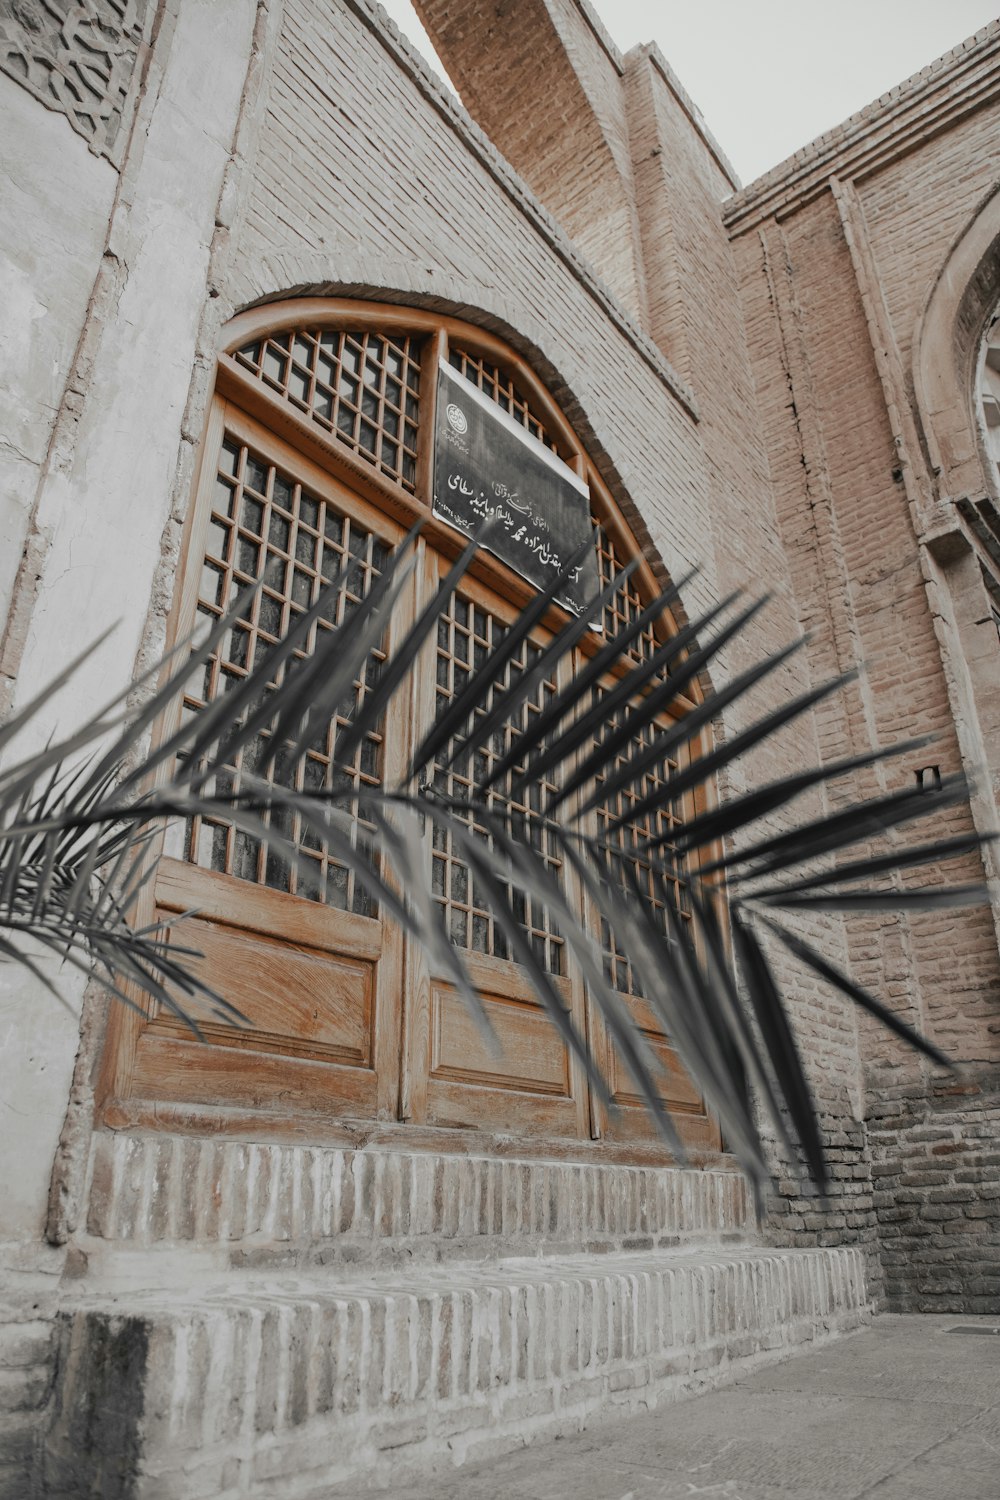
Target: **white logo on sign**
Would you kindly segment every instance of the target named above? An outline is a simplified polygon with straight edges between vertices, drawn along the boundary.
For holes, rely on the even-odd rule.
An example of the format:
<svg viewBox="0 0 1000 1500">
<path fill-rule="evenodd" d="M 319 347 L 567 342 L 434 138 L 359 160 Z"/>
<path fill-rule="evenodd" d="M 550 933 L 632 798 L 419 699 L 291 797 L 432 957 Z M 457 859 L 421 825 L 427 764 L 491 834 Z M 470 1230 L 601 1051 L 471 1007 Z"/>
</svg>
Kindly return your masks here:
<svg viewBox="0 0 1000 1500">
<path fill-rule="evenodd" d="M 454 403 L 450 403 L 446 409 L 446 414 L 448 422 L 453 429 L 460 434 L 464 434 L 467 430 L 468 424 L 466 416 L 460 407 Z"/>
</svg>

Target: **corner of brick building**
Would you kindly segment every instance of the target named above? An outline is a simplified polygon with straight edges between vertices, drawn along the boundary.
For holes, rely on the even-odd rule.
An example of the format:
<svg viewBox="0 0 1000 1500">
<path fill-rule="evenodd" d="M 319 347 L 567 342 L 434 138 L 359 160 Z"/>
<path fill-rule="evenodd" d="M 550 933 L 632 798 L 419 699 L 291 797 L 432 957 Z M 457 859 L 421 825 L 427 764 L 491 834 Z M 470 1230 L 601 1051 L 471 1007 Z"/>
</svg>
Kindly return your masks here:
<svg viewBox="0 0 1000 1500">
<path fill-rule="evenodd" d="M 589 257 L 604 235 L 605 248 L 622 234 L 618 205 L 627 202 L 643 296 L 637 308 L 644 330 L 694 392 L 699 418 L 690 438 L 699 456 L 699 473 L 692 473 L 703 527 L 699 537 L 713 564 L 717 594 L 741 587 L 771 592 L 771 606 L 730 649 L 723 670 L 737 672 L 819 622 L 827 582 L 808 580 L 796 566 L 796 518 L 810 514 L 797 482 L 785 493 L 771 447 L 782 439 L 768 424 L 770 379 L 754 349 L 767 315 L 747 292 L 740 243 L 731 241 L 723 208 L 738 181 L 695 107 L 655 46 L 638 47 L 620 61 L 600 45 L 584 6 L 531 5 L 518 9 L 515 45 L 521 53 L 553 63 L 545 97 L 560 102 L 562 159 L 556 164 L 541 135 L 523 128 L 538 78 L 513 68 L 500 82 L 490 49 L 501 40 L 487 29 L 487 47 L 477 51 L 482 6 L 417 6 L 444 62 L 474 116 Z M 873 1295 L 881 1296 L 880 1268 L 855 1019 L 847 1002 L 820 992 L 776 953 L 821 1119 L 831 1175 L 830 1200 L 824 1205 L 802 1185 L 802 1175 L 774 1142 L 775 1180 L 767 1212 L 767 1236 L 778 1245 L 857 1245 L 867 1252 Z M 785 765 L 800 765 L 844 754 L 844 708 L 833 706 L 786 728 L 772 757 L 734 768 L 719 793 L 740 793 L 774 775 L 773 755 Z M 850 665 L 857 656 L 853 639 L 839 655 L 824 621 L 823 642 L 811 658 L 793 661 L 761 695 L 758 711 Z M 851 963 L 845 924 L 836 916 L 814 924 L 814 935 L 842 965 Z M 616 271 L 625 263 L 620 250 L 594 260 L 595 267 L 636 316 Z M 585 220 L 597 215 L 601 228 L 580 239 L 569 199 Z M 783 412 L 789 398 L 783 380 L 776 391 Z M 803 815 L 818 815 L 824 805 L 815 797 Z M 720 731 L 732 735 L 742 726 L 730 717 Z M 862 713 L 855 701 L 846 710 L 856 721 Z"/>
<path fill-rule="evenodd" d="M 800 766 L 930 735 L 934 748 L 918 755 L 947 775 L 984 760 L 1000 651 L 979 632 L 972 669 L 987 688 L 969 688 L 969 619 L 978 624 L 984 600 L 940 571 L 925 539 L 941 493 L 910 372 L 919 317 L 954 240 L 990 189 L 988 144 L 997 116 L 983 83 L 996 72 L 997 26 L 986 30 L 734 197 L 735 177 L 690 100 L 654 45 L 618 57 L 598 34 L 586 7 L 539 3 L 518 11 L 519 49 L 554 62 L 547 96 L 560 119 L 561 158 L 523 126 L 540 81 L 531 70 L 510 70 L 500 95 L 488 48 L 478 55 L 453 5 L 419 7 L 472 111 L 689 386 L 698 405 L 699 483 L 717 589 L 764 584 L 775 597 L 767 616 L 732 651 L 729 672 L 802 630 L 811 636 L 806 659 L 775 686 L 780 695 L 862 666 L 862 679 L 782 736 L 779 760 Z M 783 975 L 827 1148 L 831 1182 L 826 1204 L 808 1192 L 778 1144 L 767 1232 L 778 1244 L 858 1244 L 869 1254 L 875 1293 L 896 1309 L 994 1311 L 1000 1299 L 996 1068 L 1000 1058 L 1000 983 L 996 928 L 987 910 L 973 909 L 921 915 L 832 917 L 801 928 L 857 979 L 957 1061 L 963 1072 L 950 1081 L 842 1000 L 817 992 L 787 963 Z M 922 770 L 909 756 L 830 789 L 804 816 L 894 791 Z M 982 831 L 997 812 L 980 798 L 940 816 L 927 838 Z M 964 298 L 952 333 L 969 368 L 983 320 Z M 982 879 L 982 862 L 972 855 L 940 870 L 953 881 Z M 769 773 L 757 763 L 719 790 L 737 792 Z"/>
<path fill-rule="evenodd" d="M 416 10 L 472 117 L 573 240 L 639 327 L 648 324 L 647 299 L 638 240 L 620 55 L 589 8 L 556 0 L 523 0 L 502 14 L 487 0 L 417 0 Z"/>
<path fill-rule="evenodd" d="M 981 223 L 993 190 L 989 141 L 995 134 L 998 35 L 995 24 L 735 197 L 725 209 L 740 285 L 781 538 L 816 678 L 862 665 L 839 722 L 833 706 L 817 714 L 818 736 L 826 759 L 926 736 L 929 742 L 862 781 L 867 796 L 892 792 L 920 776 L 964 772 L 974 780 L 969 799 L 902 837 L 905 842 L 988 831 L 997 824 L 989 729 L 1000 663 L 997 634 L 978 627 L 990 618 L 975 535 L 958 514 L 964 490 L 991 516 L 998 486 L 977 438 L 972 381 L 979 339 L 1000 298 L 997 275 L 973 300 L 957 278 L 962 241 Z M 863 1120 L 848 1128 L 826 1120 L 834 1177 L 857 1173 L 853 1212 L 834 1201 L 824 1217 L 804 1212 L 791 1191 L 775 1217 L 793 1233 L 854 1232 L 878 1244 L 888 1307 L 896 1310 L 995 1312 L 1000 1304 L 1000 1155 L 997 1148 L 1000 991 L 996 923 L 988 905 L 914 914 L 853 914 L 843 927 L 850 973 L 957 1062 L 954 1077 L 933 1068 L 867 1016 L 856 1020 Z M 989 849 L 943 863 L 933 874 L 955 883 L 996 880 Z M 921 360 L 957 370 L 952 407 L 921 394 Z M 936 303 L 947 292 L 955 307 L 937 326 L 938 348 L 921 351 Z M 923 872 L 899 877 L 903 887 L 930 883 Z M 814 1062 L 816 1034 L 801 1039 Z M 981 254 L 970 279 L 984 276 Z"/>
</svg>

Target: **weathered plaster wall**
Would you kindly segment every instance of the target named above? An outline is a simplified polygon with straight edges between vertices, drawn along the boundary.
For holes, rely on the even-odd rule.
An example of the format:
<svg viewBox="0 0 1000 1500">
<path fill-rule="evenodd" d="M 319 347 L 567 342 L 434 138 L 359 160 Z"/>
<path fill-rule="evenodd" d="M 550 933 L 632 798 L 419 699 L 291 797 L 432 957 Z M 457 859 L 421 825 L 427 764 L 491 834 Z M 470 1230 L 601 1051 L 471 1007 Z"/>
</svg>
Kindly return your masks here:
<svg viewBox="0 0 1000 1500">
<path fill-rule="evenodd" d="M 139 127 L 122 167 L 121 187 L 108 228 L 112 169 L 88 155 L 65 121 L 23 95 L 18 99 L 44 140 L 50 130 L 61 130 L 67 167 L 53 173 L 53 202 L 61 183 L 69 203 L 89 188 L 91 200 L 59 218 L 52 251 L 42 257 L 34 296 L 53 322 L 53 357 L 66 361 L 78 339 L 71 320 L 87 313 L 64 396 L 56 371 L 45 391 L 53 434 L 48 466 L 30 522 L 31 567 L 22 574 L 7 659 L 19 672 L 14 704 L 22 703 L 66 663 L 68 642 L 76 649 L 114 625 L 114 635 L 86 664 L 38 725 L 37 736 L 76 724 L 130 680 L 147 622 L 151 594 L 169 520 L 181 422 L 190 382 L 222 177 L 230 152 L 248 65 L 255 10 L 252 0 L 187 0 L 164 7 L 139 112 Z M 5 967 L 1 1094 L 6 1144 L 0 1176 L 4 1240 L 36 1239 L 44 1229 L 49 1175 L 66 1108 L 78 1038 L 77 1022 L 37 985 Z M 35 451 L 41 455 L 47 406 L 36 389 Z M 79 1008 L 81 985 L 63 973 L 58 980 L 72 1012 Z M 47 308 L 50 287 L 77 258 L 81 267 Z M 49 238 L 30 220 L 26 240 Z M 107 236 L 107 247 L 98 268 L 94 252 Z M 75 194 L 68 177 L 76 162 Z"/>
<path fill-rule="evenodd" d="M 105 241 L 119 176 L 110 163 L 92 154 L 62 115 L 46 110 L 6 75 L 0 75 L 0 110 L 4 123 L 4 171 L 0 179 L 0 281 L 4 310 L 4 336 L 0 346 L 0 621 L 6 621 L 30 523 L 31 513 L 54 426 L 83 327 Z M 0 687 L 10 690 L 9 668 Z"/>
</svg>

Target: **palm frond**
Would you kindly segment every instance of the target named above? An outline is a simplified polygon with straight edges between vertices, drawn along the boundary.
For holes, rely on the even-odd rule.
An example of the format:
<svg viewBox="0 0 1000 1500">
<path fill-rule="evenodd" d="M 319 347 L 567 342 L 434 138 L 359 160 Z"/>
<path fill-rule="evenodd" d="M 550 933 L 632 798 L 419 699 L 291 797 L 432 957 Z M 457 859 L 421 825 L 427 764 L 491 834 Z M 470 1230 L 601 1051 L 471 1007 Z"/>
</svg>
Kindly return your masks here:
<svg viewBox="0 0 1000 1500">
<path fill-rule="evenodd" d="M 909 753 L 926 745 L 926 739 L 914 739 L 891 747 L 837 760 L 825 767 L 814 767 L 807 771 L 783 777 L 726 802 L 699 815 L 686 823 L 680 835 L 675 840 L 679 851 L 687 853 L 733 836 L 754 822 L 785 806 L 814 787 L 887 759 Z M 664 840 L 648 840 L 650 846 L 655 847 Z M 737 752 L 745 753 L 745 743 Z"/>
<path fill-rule="evenodd" d="M 580 971 L 610 1039 L 671 1152 L 683 1160 L 683 1146 L 662 1096 L 661 1068 L 613 980 L 597 938 L 531 840 L 543 826 L 562 863 L 624 950 L 661 1029 L 720 1121 L 728 1143 L 759 1186 L 767 1172 L 759 1105 L 791 1152 L 797 1139 L 815 1183 L 823 1190 L 826 1172 L 815 1105 L 763 932 L 831 989 L 863 1009 L 940 1067 L 946 1056 L 787 925 L 796 912 L 911 911 L 986 899 L 981 883 L 882 889 L 882 877 L 977 853 L 984 839 L 972 832 L 896 847 L 896 830 L 963 804 L 969 787 L 957 776 L 930 790 L 908 787 L 794 822 L 794 800 L 924 742 L 873 750 L 778 779 L 676 825 L 672 808 L 838 689 L 843 680 L 820 683 L 755 719 L 750 711 L 757 689 L 802 646 L 795 640 L 709 692 L 680 718 L 669 713 L 764 605 L 730 596 L 672 634 L 664 623 L 679 591 L 672 585 L 591 653 L 564 687 L 543 692 L 629 575 L 618 575 L 540 645 L 537 633 L 583 550 L 510 626 L 425 733 L 399 786 L 297 790 L 296 769 L 344 702 L 358 703 L 334 745 L 334 772 L 344 772 L 410 679 L 477 550 L 470 542 L 387 657 L 388 625 L 415 563 L 415 530 L 388 560 L 364 598 L 347 603 L 350 560 L 245 678 L 143 751 L 145 738 L 252 605 L 259 583 L 238 598 L 201 643 L 179 642 L 158 687 L 131 713 L 120 693 L 79 728 L 0 769 L 0 961 L 18 961 L 59 997 L 37 947 L 98 978 L 126 1005 L 159 1005 L 201 1035 L 197 1014 L 241 1026 L 247 1019 L 205 981 L 183 936 L 185 915 L 137 928 L 132 913 L 154 874 L 153 846 L 164 823 L 198 816 L 231 824 L 294 871 L 303 890 L 316 869 L 291 832 L 293 824 L 346 868 L 389 918 L 416 937 L 497 1046 L 488 1015 L 427 878 L 427 829 L 436 827 L 471 873 L 507 950 L 607 1110 L 613 1108 L 609 1083 L 520 918 L 515 891 L 545 915 Z M 0 748 L 11 758 L 85 654 L 0 728 Z M 733 708 L 747 726 L 699 757 L 689 752 L 707 726 Z M 421 781 L 430 764 L 462 772 L 460 796 Z M 234 769 L 244 747 L 265 743 L 257 774 Z M 741 977 L 728 957 L 722 881 L 728 881 L 729 927 Z M 634 646 L 652 626 L 663 638 L 644 658 Z M 479 754 L 502 731 L 511 737 L 500 755 Z M 687 892 L 684 918 L 674 905 L 674 886 Z M 514 796 L 535 821 L 509 813 Z"/>
<path fill-rule="evenodd" d="M 585 547 L 580 547 L 546 588 L 538 593 L 528 607 L 504 633 L 499 643 L 432 725 L 413 757 L 410 777 L 415 777 L 454 739 L 457 743 L 445 761 L 448 765 L 463 754 L 464 744 L 460 738 L 461 732 L 477 708 L 483 704 L 486 695 L 551 608 L 557 595 L 562 592 L 585 554 Z M 546 655 L 554 652 L 550 643 Z"/>
</svg>

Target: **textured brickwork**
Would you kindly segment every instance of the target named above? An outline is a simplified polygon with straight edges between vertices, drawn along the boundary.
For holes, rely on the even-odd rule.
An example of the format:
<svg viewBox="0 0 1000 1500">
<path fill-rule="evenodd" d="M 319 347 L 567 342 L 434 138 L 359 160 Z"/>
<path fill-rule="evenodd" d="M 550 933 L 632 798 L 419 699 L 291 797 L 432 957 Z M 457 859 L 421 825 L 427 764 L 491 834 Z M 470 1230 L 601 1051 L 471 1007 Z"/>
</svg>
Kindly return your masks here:
<svg viewBox="0 0 1000 1500">
<path fill-rule="evenodd" d="M 746 1184 L 737 1172 L 596 1166 L 394 1151 L 361 1151 L 207 1141 L 195 1138 L 98 1134 L 94 1138 L 86 1232 L 94 1239 L 131 1245 L 196 1242 L 224 1246 L 240 1264 L 249 1257 L 334 1260 L 502 1254 L 536 1255 L 573 1247 L 604 1251 L 744 1239 L 753 1225 Z"/>
<path fill-rule="evenodd" d="M 880 283 L 901 354 L 909 362 L 917 320 L 948 252 L 984 195 L 996 186 L 995 148 L 997 109 L 992 107 L 963 122 L 960 129 L 936 137 L 885 170 L 861 182 L 858 189 L 872 241 Z"/>
<path fill-rule="evenodd" d="M 734 647 L 726 668 L 739 671 L 815 622 L 802 620 L 795 574 L 789 575 L 773 498 L 732 248 L 718 207 L 730 183 L 709 142 L 691 127 L 685 103 L 654 48 L 631 55 L 627 75 L 634 156 L 653 334 L 699 395 L 699 434 L 709 475 L 718 575 L 722 589 L 767 586 L 776 596 L 766 615 Z M 861 1107 L 855 1019 L 848 1004 L 772 953 L 784 983 L 830 1149 L 831 1205 L 824 1209 L 813 1196 L 801 1196 L 802 1162 L 788 1163 L 778 1142 L 773 1143 L 777 1171 L 768 1230 L 777 1243 L 858 1243 L 875 1250 L 875 1225 Z M 804 718 L 788 727 L 771 754 L 732 771 L 725 790 L 737 792 L 770 779 L 780 766 L 818 763 L 829 743 L 843 733 L 845 704 L 835 701 L 824 718 Z M 755 708 L 773 707 L 839 669 L 839 663 L 796 658 L 763 689 Z M 841 919 L 821 918 L 802 924 L 802 933 L 838 962 L 849 963 Z M 819 794 L 798 815 L 819 816 L 825 805 Z M 711 301 L 718 316 L 706 320 L 703 309 Z"/>
<path fill-rule="evenodd" d="M 0 1500 L 27 1500 L 26 1476 L 37 1471 L 37 1457 L 44 1434 L 56 1370 L 56 1331 L 54 1323 L 52 1297 L 6 1297 L 0 1307 Z"/>
<path fill-rule="evenodd" d="M 873 1182 L 886 1294 L 892 1306 L 904 1311 L 994 1313 L 1000 1309 L 1000 1080 L 995 1069 L 967 1081 L 940 1083 L 930 1088 L 899 1086 L 881 1092 L 869 1105 Z"/>
<path fill-rule="evenodd" d="M 449 72 L 475 120 L 564 227 L 626 308 L 644 325 L 646 320 L 644 277 L 637 232 L 628 135 L 620 78 L 622 61 L 605 37 L 589 24 L 572 0 L 523 0 L 499 21 L 490 0 L 458 7 L 446 0 L 422 0 L 418 11 L 440 55 L 447 56 Z"/>
<path fill-rule="evenodd" d="M 576 1430 L 599 1409 L 638 1410 L 720 1382 L 816 1339 L 861 1324 L 869 1315 L 862 1257 L 848 1250 L 614 1255 L 596 1266 L 590 1256 L 409 1270 L 401 1280 L 386 1276 L 276 1282 L 230 1278 L 228 1285 L 129 1295 L 129 1314 L 88 1298 L 61 1318 L 61 1359 L 66 1370 L 48 1443 L 45 1475 L 50 1492 L 70 1500 L 95 1493 L 190 1500 L 309 1495 L 338 1482 L 393 1480 L 448 1455 L 453 1462 L 488 1455 L 545 1434 Z"/>
<path fill-rule="evenodd" d="M 870 795 L 909 785 L 922 764 L 957 772 L 967 758 L 973 695 L 955 693 L 964 666 L 961 641 L 949 634 L 934 604 L 942 578 L 922 545 L 921 518 L 936 484 L 914 436 L 920 420 L 904 373 L 914 356 L 917 322 L 956 235 L 972 219 L 990 182 L 996 105 L 996 27 L 976 39 L 733 200 L 727 214 L 741 275 L 745 313 L 782 537 L 817 675 L 864 663 L 864 678 L 849 694 L 846 724 L 827 708 L 817 714 L 820 739 L 828 756 L 930 734 L 933 745 L 866 778 Z M 996 1067 L 1000 1051 L 1000 991 L 996 931 L 988 908 L 911 917 L 854 916 L 846 928 L 852 973 L 967 1068 L 957 1082 L 946 1082 L 875 1024 L 859 1023 L 873 1183 L 865 1185 L 860 1160 L 840 1164 L 859 1173 L 854 1215 L 837 1204 L 823 1227 L 791 1208 L 784 1217 L 790 1228 L 825 1229 L 874 1212 L 890 1306 L 995 1311 L 997 1244 Z M 981 815 L 976 806 L 959 806 L 925 831 L 945 836 L 969 830 Z M 954 881 L 982 879 L 980 859 L 951 860 L 939 873 Z M 991 665 L 976 664 L 996 684 L 1000 659 L 993 641 Z M 864 167 L 850 200 L 840 178 Z M 919 886 L 929 878 L 924 871 L 899 883 Z M 969 116 L 970 97 L 982 107 Z"/>
<path fill-rule="evenodd" d="M 831 1102 L 814 1054 L 807 1052 L 806 1065 L 816 1094 L 826 1096 L 818 1114 L 830 1180 L 829 1196 L 825 1203 L 813 1190 L 804 1187 L 804 1161 L 799 1153 L 791 1157 L 781 1141 L 772 1142 L 772 1155 L 777 1167 L 767 1202 L 763 1230 L 768 1243 L 781 1246 L 855 1246 L 867 1257 L 869 1293 L 880 1304 L 887 1293 L 881 1257 L 880 1224 L 872 1176 L 870 1132 L 866 1122 L 860 1120 L 853 1100 L 845 1098 Z"/>
</svg>

